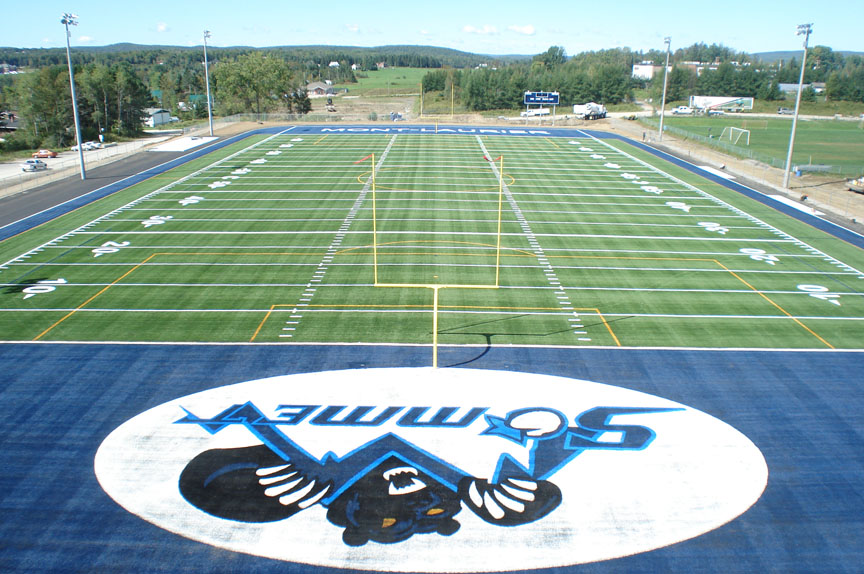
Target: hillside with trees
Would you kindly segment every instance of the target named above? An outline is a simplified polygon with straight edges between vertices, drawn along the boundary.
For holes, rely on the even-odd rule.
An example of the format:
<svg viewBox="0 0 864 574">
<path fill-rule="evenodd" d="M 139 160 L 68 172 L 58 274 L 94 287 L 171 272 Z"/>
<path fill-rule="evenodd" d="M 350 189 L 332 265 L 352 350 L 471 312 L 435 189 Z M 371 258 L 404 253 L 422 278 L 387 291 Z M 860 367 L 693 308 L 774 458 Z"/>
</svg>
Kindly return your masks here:
<svg viewBox="0 0 864 574">
<path fill-rule="evenodd" d="M 304 87 L 314 80 L 343 85 L 356 82 L 355 69 L 365 74 L 381 65 L 429 69 L 422 82 L 424 94 L 454 95 L 467 111 L 520 109 L 524 91 L 558 91 L 563 105 L 595 101 L 610 105 L 634 101 L 636 90 L 647 90 L 657 103 L 662 92 L 663 73 L 648 81 L 632 78 L 633 64 L 648 62 L 662 67 L 666 54 L 662 50 L 638 51 L 622 48 L 567 55 L 562 47 L 554 46 L 535 56 L 494 57 L 424 46 L 391 46 L 371 48 L 327 46 L 289 46 L 268 48 L 233 47 L 208 49 L 215 114 L 283 112 L 304 114 L 312 109 Z M 132 137 L 142 129 L 141 120 L 147 107 L 162 107 L 186 120 L 207 117 L 202 47 L 175 47 L 122 44 L 104 47 L 72 49 L 84 137 L 91 140 L 100 134 Z M 0 63 L 22 73 L 0 75 L 0 106 L 18 111 L 20 130 L 5 143 L 7 149 L 68 145 L 74 137 L 65 50 L 0 48 Z M 721 45 L 698 44 L 678 49 L 672 55 L 666 101 L 686 100 L 690 95 L 731 95 L 771 101 L 783 98 L 780 83 L 797 83 L 801 65 L 795 57 L 768 62 Z M 804 82 L 825 82 L 824 96 L 830 101 L 864 102 L 864 57 L 860 54 L 845 54 L 817 45 L 809 49 Z M 807 90 L 804 99 L 816 99 L 815 91 Z M 702 64 L 699 72 L 693 62 Z"/>
</svg>

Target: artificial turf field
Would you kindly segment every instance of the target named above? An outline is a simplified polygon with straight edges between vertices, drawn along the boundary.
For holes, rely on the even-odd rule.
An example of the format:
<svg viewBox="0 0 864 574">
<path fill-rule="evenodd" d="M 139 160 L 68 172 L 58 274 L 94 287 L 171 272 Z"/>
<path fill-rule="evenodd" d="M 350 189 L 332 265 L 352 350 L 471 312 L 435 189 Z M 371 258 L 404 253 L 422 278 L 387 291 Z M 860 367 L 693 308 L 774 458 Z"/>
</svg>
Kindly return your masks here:
<svg viewBox="0 0 864 574">
<path fill-rule="evenodd" d="M 857 572 L 864 557 L 861 540 L 864 495 L 862 361 L 862 248 L 803 221 L 647 153 L 638 145 L 581 132 L 508 133 L 466 129 L 460 135 L 414 130 L 296 128 L 277 134 L 257 134 L 1 242 L 0 440 L 5 458 L 0 477 L 0 570 L 12 572 L 298 572 L 378 571 L 709 572 Z M 105 476 L 104 440 L 133 419 L 178 399 L 186 413 L 214 417 L 228 404 L 213 394 L 257 378 L 325 372 L 321 389 L 280 386 L 279 403 L 309 400 L 334 405 L 436 404 L 434 383 L 418 400 L 415 387 L 429 376 L 436 293 L 442 394 L 450 371 L 469 374 L 462 403 L 447 394 L 444 406 L 532 409 L 553 408 L 571 416 L 573 400 L 608 408 L 632 391 L 671 400 L 720 420 L 754 443 L 764 458 L 768 482 L 752 506 L 706 530 L 664 538 L 664 534 L 711 511 L 726 485 L 688 475 L 689 459 L 667 460 L 657 468 L 637 461 L 670 450 L 670 436 L 690 440 L 692 455 L 737 464 L 737 451 L 701 427 L 673 427 L 657 418 L 676 414 L 617 415 L 614 433 L 626 433 L 632 420 L 656 433 L 655 443 L 639 452 L 610 454 L 615 474 L 596 473 L 600 452 L 586 452 L 553 478 L 565 493 L 563 505 L 535 524 L 511 528 L 516 538 L 498 539 L 499 528 L 470 545 L 476 528 L 466 501 L 457 517 L 463 528 L 451 536 L 422 532 L 400 543 L 345 548 L 335 527 L 313 508 L 274 523 L 276 548 L 288 549 L 288 559 L 217 543 L 120 505 L 111 481 L 130 486 L 133 500 L 159 498 L 146 477 L 183 445 L 165 442 L 155 430 L 128 450 L 165 452 L 142 466 Z M 612 399 L 577 396 L 543 394 L 534 374 L 600 382 L 626 391 Z M 575 515 L 592 517 L 595 504 L 632 491 L 636 522 L 599 505 L 603 522 L 562 526 L 561 517 L 578 499 Z M 352 370 L 407 368 L 419 370 L 393 387 L 339 387 Z M 650 521 L 660 498 L 681 499 L 711 483 L 704 504 Z M 524 553 L 499 566 L 521 542 L 565 555 L 559 562 Z M 295 524 L 324 524 L 325 536 L 303 540 Z M 290 557 L 292 548 L 320 547 L 321 561 Z M 522 390 L 504 385 L 504 372 L 530 376 Z M 646 536 L 664 539 L 634 553 L 621 549 Z M 185 412 L 178 407 L 167 420 L 171 431 Z M 339 448 L 339 438 L 330 431 L 324 450 Z M 186 425 L 192 437 L 208 436 L 198 425 Z M 218 530 L 245 537 L 226 520 Z M 209 411 L 194 401 L 192 393 L 204 393 Z M 375 156 L 374 210 L 371 170 Z"/>
<path fill-rule="evenodd" d="M 439 344 L 812 349 L 859 348 L 864 335 L 863 257 L 860 249 L 672 165 L 655 167 L 644 152 L 587 136 L 567 138 L 424 134 L 319 134 L 301 137 L 290 134 L 253 137 L 2 242 L 0 341 L 83 341 L 431 344 L 434 292 L 438 292 Z M 373 155 L 376 163 L 374 189 L 371 174 Z"/>
</svg>

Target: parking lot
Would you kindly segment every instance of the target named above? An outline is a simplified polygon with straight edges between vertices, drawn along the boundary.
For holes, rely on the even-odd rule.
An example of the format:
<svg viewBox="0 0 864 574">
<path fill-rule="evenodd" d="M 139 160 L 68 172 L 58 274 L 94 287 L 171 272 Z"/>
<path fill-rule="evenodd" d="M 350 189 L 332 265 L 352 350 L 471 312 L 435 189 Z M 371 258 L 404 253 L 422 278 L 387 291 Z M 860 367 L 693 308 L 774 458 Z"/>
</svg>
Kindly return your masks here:
<svg viewBox="0 0 864 574">
<path fill-rule="evenodd" d="M 47 164 L 48 169 L 35 172 L 25 172 L 21 170 L 25 159 L 9 162 L 0 163 L 0 197 L 11 195 L 70 176 L 79 171 L 78 160 L 78 155 L 76 151 L 65 150 L 59 152 L 58 157 L 41 159 Z M 141 149 L 170 139 L 171 135 L 161 135 L 133 141 L 121 143 L 100 149 L 96 149 L 83 152 L 85 168 L 100 165 L 114 161 Z"/>
</svg>

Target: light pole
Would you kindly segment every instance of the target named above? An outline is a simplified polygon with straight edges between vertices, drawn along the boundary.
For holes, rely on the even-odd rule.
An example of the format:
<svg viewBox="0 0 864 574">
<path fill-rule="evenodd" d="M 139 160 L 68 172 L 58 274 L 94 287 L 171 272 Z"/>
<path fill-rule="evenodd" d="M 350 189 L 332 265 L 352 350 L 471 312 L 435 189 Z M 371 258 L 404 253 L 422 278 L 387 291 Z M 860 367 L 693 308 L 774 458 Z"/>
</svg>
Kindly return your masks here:
<svg viewBox="0 0 864 574">
<path fill-rule="evenodd" d="M 70 32 L 69 25 L 77 26 L 77 15 L 64 12 L 61 22 L 65 27 L 66 31 L 67 57 L 70 79 L 71 94 L 75 127 L 81 179 L 86 181 L 86 175 L 83 154 L 79 116 L 78 111 L 73 68 L 71 62 Z"/>
<path fill-rule="evenodd" d="M 663 126 L 665 109 L 665 105 L 667 89 L 667 83 L 671 41 L 671 37 L 665 37 L 664 42 L 666 46 L 666 63 L 664 69 L 664 77 L 663 90 L 661 102 L 661 108 L 658 140 L 662 142 L 663 132 Z"/>
<path fill-rule="evenodd" d="M 799 25 L 797 29 L 797 35 L 805 35 L 804 44 L 804 51 L 801 66 L 798 89 L 788 151 L 783 181 L 783 187 L 789 189 L 789 179 L 796 129 L 802 92 L 809 37 L 812 30 L 812 23 Z"/>
<path fill-rule="evenodd" d="M 204 32 L 204 55 L 205 75 L 207 102 L 209 129 L 209 135 L 213 137 L 213 127 L 212 108 L 210 91 L 209 72 L 209 68 L 207 54 L 207 40 L 210 36 L 210 32 L 206 30 Z"/>
</svg>

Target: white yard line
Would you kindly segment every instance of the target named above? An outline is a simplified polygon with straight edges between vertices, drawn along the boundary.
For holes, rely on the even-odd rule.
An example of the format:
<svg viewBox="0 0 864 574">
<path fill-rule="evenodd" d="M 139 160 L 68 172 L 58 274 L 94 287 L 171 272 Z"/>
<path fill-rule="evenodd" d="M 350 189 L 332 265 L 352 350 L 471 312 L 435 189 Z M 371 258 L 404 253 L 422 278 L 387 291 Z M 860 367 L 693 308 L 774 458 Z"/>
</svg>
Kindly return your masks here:
<svg viewBox="0 0 864 574">
<path fill-rule="evenodd" d="M 740 214 L 757 224 L 769 230 L 773 233 L 790 241 L 809 252 L 820 256 L 825 260 L 836 266 L 853 272 L 858 275 L 860 279 L 864 279 L 864 272 L 849 265 L 780 230 L 773 226 L 714 196 L 707 192 L 679 179 L 624 151 L 619 149 L 604 141 L 583 132 L 585 136 L 627 158 L 654 171 L 671 180 L 687 187 L 735 213 Z"/>
<path fill-rule="evenodd" d="M 80 313 L 172 313 L 223 314 L 227 313 L 244 314 L 248 313 L 259 314 L 269 312 L 283 314 L 288 313 L 295 318 L 294 309 L 238 309 L 222 308 L 218 309 L 129 308 L 83 308 L 76 311 Z M 790 316 L 782 315 L 661 314 L 627 313 L 602 313 L 605 318 L 626 318 L 702 320 L 706 319 L 768 321 L 788 321 Z M 398 315 L 413 314 L 432 314 L 433 309 L 371 309 L 359 307 L 355 308 L 319 308 L 313 309 L 306 307 L 304 313 L 315 314 L 345 314 L 349 315 L 366 314 Z M 472 310 L 444 309 L 439 308 L 439 314 L 454 315 L 536 316 L 573 317 L 572 312 L 562 311 L 534 311 L 520 310 L 484 311 Z M 834 321 L 857 322 L 864 321 L 864 317 L 796 316 L 791 317 L 801 321 Z M 75 311 L 75 308 L 38 308 L 34 309 L 0 309 L 0 313 L 57 313 Z M 598 316 L 595 311 L 583 311 L 587 317 Z M 521 345 L 506 343 L 506 347 L 517 347 Z M 551 345 L 555 348 L 561 348 L 566 346 Z M 719 348 L 706 348 L 710 350 L 723 350 Z M 682 347 L 668 347 L 673 350 Z M 859 348 L 856 352 L 864 352 Z"/>
<path fill-rule="evenodd" d="M 291 321 L 290 331 L 285 331 L 277 337 L 284 339 L 293 339 L 295 332 L 300 326 L 302 318 L 312 301 L 329 267 L 332 263 L 349 229 L 367 196 L 371 188 L 372 178 L 367 178 L 367 180 L 333 238 L 324 255 L 316 267 L 314 275 L 306 285 L 305 290 L 300 299 L 293 307 L 291 317 L 297 321 Z M 396 141 L 397 135 L 393 135 L 384 151 L 380 155 L 377 165 L 372 166 L 373 173 L 380 169 Z"/>
<path fill-rule="evenodd" d="M 89 222 L 72 231 L 59 236 L 4 263 L 0 264 L 0 271 L 7 269 L 9 264 L 20 261 L 24 258 L 28 258 L 33 255 L 41 251 L 46 247 L 55 245 L 70 237 L 82 233 L 94 233 L 83 231 L 117 214 L 122 212 L 129 207 L 133 207 L 142 201 L 176 185 L 210 168 L 232 159 L 238 155 L 284 133 L 294 128 L 288 128 L 288 129 L 253 144 L 237 152 L 219 160 L 197 171 L 167 185 L 146 194 L 121 207 L 116 209 Z"/>
<path fill-rule="evenodd" d="M 584 327 L 583 320 L 571 301 L 560 281 L 555 270 L 537 239 L 538 235 L 533 232 L 519 205 L 504 180 L 503 176 L 494 160 L 489 160 L 488 164 L 491 170 L 501 182 L 501 190 L 523 231 L 523 235 L 528 241 L 536 257 L 539 267 L 543 272 L 549 285 L 555 288 L 556 299 L 561 309 L 569 314 L 569 327 L 579 342 L 591 342 L 591 338 L 586 336 L 587 332 L 583 331 Z M 476 137 L 486 159 L 491 157 L 481 137 Z"/>
</svg>

